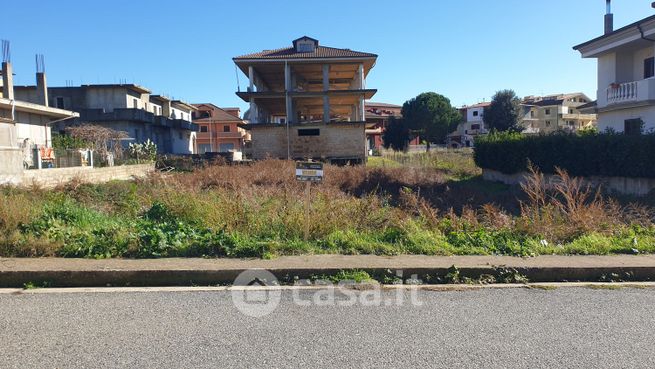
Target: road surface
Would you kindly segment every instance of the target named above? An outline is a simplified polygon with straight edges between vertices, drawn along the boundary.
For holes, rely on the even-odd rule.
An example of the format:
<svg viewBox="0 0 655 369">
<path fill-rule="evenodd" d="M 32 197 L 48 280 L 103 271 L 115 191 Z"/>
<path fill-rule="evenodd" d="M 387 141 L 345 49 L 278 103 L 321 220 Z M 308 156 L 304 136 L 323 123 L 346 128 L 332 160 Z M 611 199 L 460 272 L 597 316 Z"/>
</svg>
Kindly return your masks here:
<svg viewBox="0 0 655 369">
<path fill-rule="evenodd" d="M 414 297 L 423 304 L 416 307 L 407 301 L 402 305 L 363 306 L 360 302 L 350 306 L 318 306 L 311 302 L 316 291 L 283 292 L 279 306 L 270 315 L 260 318 L 246 316 L 236 309 L 229 291 L 178 292 L 46 293 L 0 294 L 0 368 L 122 368 L 315 367 L 389 367 L 486 368 L 655 368 L 655 289 L 626 288 L 618 290 L 578 288 L 560 288 L 555 290 L 502 289 L 450 292 L 421 291 Z M 384 302 L 395 298 L 395 292 L 383 292 Z M 309 303 L 299 306 L 298 299 Z"/>
</svg>

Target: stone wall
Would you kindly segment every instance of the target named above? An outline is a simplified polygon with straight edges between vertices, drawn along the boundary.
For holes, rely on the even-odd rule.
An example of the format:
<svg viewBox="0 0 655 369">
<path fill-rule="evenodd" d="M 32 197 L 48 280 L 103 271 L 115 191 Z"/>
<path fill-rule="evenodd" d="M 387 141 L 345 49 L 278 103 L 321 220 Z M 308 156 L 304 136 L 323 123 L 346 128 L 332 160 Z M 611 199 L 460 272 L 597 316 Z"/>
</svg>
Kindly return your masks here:
<svg viewBox="0 0 655 369">
<path fill-rule="evenodd" d="M 600 187 L 606 191 L 629 195 L 644 196 L 655 189 L 655 179 L 649 178 L 608 177 L 593 176 L 583 178 L 584 183 L 593 187 Z M 515 185 L 525 183 L 526 179 L 530 174 L 526 172 L 517 173 L 509 175 L 493 170 L 487 169 L 483 169 L 483 177 L 485 180 L 504 183 L 510 185 Z M 559 179 L 554 175 L 544 174 L 544 179 L 548 185 L 555 183 Z"/>
<path fill-rule="evenodd" d="M 364 161 L 366 153 L 366 140 L 364 124 L 349 124 L 330 123 L 326 124 L 308 124 L 300 126 L 291 126 L 289 131 L 291 159 L 311 158 L 316 159 L 354 159 Z M 268 125 L 259 127 L 252 127 L 252 155 L 255 160 L 260 160 L 269 157 L 287 159 L 287 131 L 285 125 L 273 126 Z M 299 136 L 298 130 L 318 129 L 318 135 L 312 136 Z"/>
<path fill-rule="evenodd" d="M 21 173 L 14 175 L 0 175 L 0 184 L 12 184 L 20 186 L 26 186 L 35 185 L 47 188 L 54 187 L 68 182 L 75 179 L 88 183 L 101 183 L 113 180 L 128 180 L 137 177 L 144 177 L 150 172 L 154 170 L 154 164 L 141 164 L 137 165 L 127 165 L 101 168 L 83 167 L 59 168 L 35 170 L 25 170 Z"/>
</svg>

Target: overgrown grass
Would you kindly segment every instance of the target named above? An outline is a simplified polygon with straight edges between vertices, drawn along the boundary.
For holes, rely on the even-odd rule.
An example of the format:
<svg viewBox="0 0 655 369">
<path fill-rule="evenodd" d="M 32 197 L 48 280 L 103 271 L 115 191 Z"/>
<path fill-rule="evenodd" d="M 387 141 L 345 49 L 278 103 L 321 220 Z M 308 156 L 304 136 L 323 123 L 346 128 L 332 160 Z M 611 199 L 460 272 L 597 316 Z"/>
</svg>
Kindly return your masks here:
<svg viewBox="0 0 655 369">
<path fill-rule="evenodd" d="M 115 182 L 99 185 L 72 183 L 54 190 L 0 188 L 0 256 L 48 256 L 101 258 L 114 257 L 148 258 L 161 257 L 273 257 L 281 255 L 321 254 L 340 254 L 505 255 L 655 253 L 655 229 L 652 210 L 644 205 L 622 203 L 600 196 L 561 171 L 558 186 L 547 187 L 539 173 L 522 189 L 490 184 L 476 178 L 452 180 L 454 172 L 431 165 L 390 168 L 342 167 L 326 166 L 326 181 L 312 187 L 308 240 L 304 240 L 304 186 L 294 181 L 294 163 L 271 160 L 248 166 L 212 166 L 189 173 L 159 174 L 134 182 Z"/>
<path fill-rule="evenodd" d="M 469 179 L 481 175 L 481 170 L 475 164 L 473 157 L 473 153 L 471 149 L 452 150 L 437 149 L 427 152 L 414 152 L 406 153 L 390 151 L 383 151 L 382 156 L 369 158 L 368 166 L 372 167 L 393 168 L 405 167 L 414 168 L 431 168 L 441 170 L 447 178 L 456 180 Z"/>
</svg>

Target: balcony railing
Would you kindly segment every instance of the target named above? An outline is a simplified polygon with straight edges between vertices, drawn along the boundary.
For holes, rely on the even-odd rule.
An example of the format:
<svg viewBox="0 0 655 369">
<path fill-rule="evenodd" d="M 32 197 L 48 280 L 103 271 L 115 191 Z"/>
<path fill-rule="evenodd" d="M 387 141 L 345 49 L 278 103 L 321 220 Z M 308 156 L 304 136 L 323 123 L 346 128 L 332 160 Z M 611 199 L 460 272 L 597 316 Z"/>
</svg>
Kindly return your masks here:
<svg viewBox="0 0 655 369">
<path fill-rule="evenodd" d="M 644 80 L 613 84 L 608 87 L 606 91 L 606 101 L 607 105 L 645 101 L 655 99 L 655 78 L 644 79 Z"/>
<path fill-rule="evenodd" d="M 236 132 L 211 132 L 211 134 L 208 132 L 199 132 L 198 134 L 198 138 L 218 138 L 216 139 L 223 138 L 243 138 L 246 134 L 246 132 L 243 132 L 240 131 Z"/>
<path fill-rule="evenodd" d="M 631 82 L 611 85 L 607 90 L 607 98 L 608 104 L 626 102 L 637 101 L 639 89 L 638 88 L 638 82 L 634 81 L 636 82 Z"/>
</svg>

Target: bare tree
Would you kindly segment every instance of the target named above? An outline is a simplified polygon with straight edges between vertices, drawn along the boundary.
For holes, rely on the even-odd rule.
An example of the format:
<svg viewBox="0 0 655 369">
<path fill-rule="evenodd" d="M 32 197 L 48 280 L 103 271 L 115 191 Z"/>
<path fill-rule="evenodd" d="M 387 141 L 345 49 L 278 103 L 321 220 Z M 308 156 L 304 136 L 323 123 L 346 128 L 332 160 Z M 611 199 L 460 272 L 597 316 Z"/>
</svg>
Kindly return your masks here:
<svg viewBox="0 0 655 369">
<path fill-rule="evenodd" d="M 96 125 L 88 124 L 83 124 L 83 125 L 66 128 L 67 133 L 74 137 L 79 138 L 87 142 L 92 146 L 91 148 L 99 154 L 103 161 L 107 160 L 109 152 L 116 158 L 121 158 L 123 153 L 123 148 L 120 142 L 123 139 L 129 137 L 127 132 L 120 131 Z"/>
</svg>

